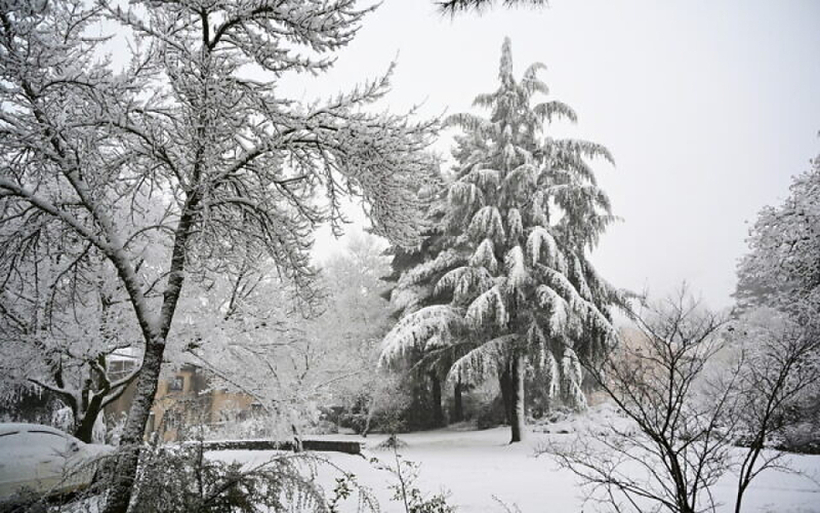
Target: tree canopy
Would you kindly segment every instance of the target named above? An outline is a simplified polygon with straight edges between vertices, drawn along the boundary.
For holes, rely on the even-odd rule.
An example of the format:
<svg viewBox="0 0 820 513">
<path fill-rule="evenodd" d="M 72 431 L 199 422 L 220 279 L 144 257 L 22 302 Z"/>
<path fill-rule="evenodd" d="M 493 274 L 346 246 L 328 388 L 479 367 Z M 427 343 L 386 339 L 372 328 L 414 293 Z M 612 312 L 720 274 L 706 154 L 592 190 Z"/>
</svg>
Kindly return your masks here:
<svg viewBox="0 0 820 513">
<path fill-rule="evenodd" d="M 738 283 L 735 295 L 741 306 L 767 306 L 793 313 L 808 313 L 820 311 L 820 212 L 820 155 L 812 160 L 810 170 L 794 178 L 790 188 L 790 194 L 780 206 L 766 206 L 761 210 L 748 238 L 750 252 L 741 259 L 738 268 Z"/>
<path fill-rule="evenodd" d="M 354 0 L 269 1 L 252 0 L 206 3 L 196 0 L 131 2 L 125 11 L 116 2 L 26 2 L 7 0 L 0 7 L 0 170 L 0 246 L 17 248 L 1 254 L 0 272 L 5 282 L 19 282 L 18 293 L 42 301 L 32 289 L 44 246 L 56 241 L 59 253 L 66 255 L 47 290 L 61 285 L 62 276 L 85 274 L 87 261 L 100 261 L 116 281 L 117 301 L 123 301 L 139 336 L 143 361 L 122 442 L 135 448 L 141 442 L 183 287 L 190 276 L 211 274 L 236 275 L 247 261 L 271 265 L 302 301 L 314 298 L 313 275 L 308 256 L 314 228 L 325 221 L 342 228 L 341 200 L 347 196 L 360 197 L 377 233 L 402 246 L 418 243 L 420 207 L 413 190 L 430 170 L 431 159 L 426 152 L 437 123 L 366 108 L 388 93 L 390 73 L 322 102 L 304 103 L 281 96 L 275 86 L 286 73 L 324 73 L 333 63 L 332 54 L 353 40 L 363 19 L 374 7 L 359 8 Z M 122 71 L 101 56 L 105 38 L 89 37 L 85 30 L 105 20 L 132 39 L 130 62 Z M 138 449 L 122 453 L 107 511 L 125 511 L 137 466 Z M 40 337 L 56 336 L 50 327 L 30 322 Z M 13 322 L 3 309 L 2 322 Z"/>
</svg>

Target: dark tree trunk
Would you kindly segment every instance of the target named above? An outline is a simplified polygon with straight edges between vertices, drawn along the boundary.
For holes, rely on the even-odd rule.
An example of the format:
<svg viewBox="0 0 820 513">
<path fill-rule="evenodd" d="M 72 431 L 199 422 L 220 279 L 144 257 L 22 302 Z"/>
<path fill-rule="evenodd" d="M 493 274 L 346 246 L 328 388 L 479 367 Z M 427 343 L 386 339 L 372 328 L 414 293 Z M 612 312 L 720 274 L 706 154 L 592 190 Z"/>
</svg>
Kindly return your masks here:
<svg viewBox="0 0 820 513">
<path fill-rule="evenodd" d="M 524 438 L 525 422 L 524 391 L 524 379 L 525 365 L 523 356 L 519 355 L 512 358 L 509 363 L 510 367 L 509 371 L 511 395 L 510 400 L 510 409 L 511 443 L 519 442 Z"/>
<path fill-rule="evenodd" d="M 438 375 L 434 372 L 430 372 L 429 376 L 431 383 L 431 387 L 433 414 L 434 427 L 440 427 L 444 426 L 444 415 L 442 405 L 442 398 L 441 381 Z"/>
<path fill-rule="evenodd" d="M 294 452 L 303 452 L 304 448 L 303 447 L 303 443 L 302 438 L 295 424 L 291 424 L 291 429 L 293 434 L 294 442 Z"/>
<path fill-rule="evenodd" d="M 513 407 L 513 400 L 512 383 L 509 366 L 505 363 L 499 375 L 499 384 L 504 410 L 505 420 L 508 425 L 512 425 Z"/>
<path fill-rule="evenodd" d="M 81 421 L 79 424 L 75 425 L 74 436 L 86 443 L 93 443 L 93 429 L 97 419 L 102 409 L 102 402 L 103 396 L 101 395 L 95 397 L 88 405 Z"/>
<path fill-rule="evenodd" d="M 463 404 L 462 394 L 463 384 L 459 379 L 454 386 L 454 397 L 453 422 L 458 422 L 464 419 Z"/>
<path fill-rule="evenodd" d="M 138 376 L 138 372 L 124 382 L 120 382 L 114 389 L 108 388 L 96 391 L 93 398 L 85 405 L 85 410 L 82 421 L 74 426 L 74 436 L 86 443 L 93 443 L 93 430 L 97 419 L 104 410 L 105 406 L 118 399 Z M 79 416 L 77 411 L 76 402 L 71 398 L 68 399 L 64 398 L 64 401 L 68 401 L 74 415 L 75 420 Z"/>
</svg>

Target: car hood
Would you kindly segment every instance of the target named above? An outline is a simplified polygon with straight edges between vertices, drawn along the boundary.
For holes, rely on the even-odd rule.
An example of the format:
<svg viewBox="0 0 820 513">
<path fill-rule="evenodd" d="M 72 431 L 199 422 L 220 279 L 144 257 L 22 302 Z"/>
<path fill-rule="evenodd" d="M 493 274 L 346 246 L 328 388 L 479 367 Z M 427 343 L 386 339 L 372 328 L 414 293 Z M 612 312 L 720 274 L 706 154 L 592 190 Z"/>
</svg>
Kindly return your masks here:
<svg viewBox="0 0 820 513">
<path fill-rule="evenodd" d="M 88 458 L 92 459 L 107 455 L 113 454 L 115 452 L 115 448 L 113 446 L 100 444 L 86 444 L 82 449 L 81 453 L 84 458 Z"/>
</svg>

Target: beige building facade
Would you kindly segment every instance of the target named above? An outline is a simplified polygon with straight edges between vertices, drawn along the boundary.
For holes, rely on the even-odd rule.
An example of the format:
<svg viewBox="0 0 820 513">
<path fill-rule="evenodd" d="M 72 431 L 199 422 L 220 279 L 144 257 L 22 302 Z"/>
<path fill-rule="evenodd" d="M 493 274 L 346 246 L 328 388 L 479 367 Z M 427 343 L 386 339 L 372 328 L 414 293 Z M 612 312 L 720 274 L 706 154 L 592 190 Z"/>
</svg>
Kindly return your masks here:
<svg viewBox="0 0 820 513">
<path fill-rule="evenodd" d="M 194 439 L 201 436 L 201 430 L 218 428 L 227 423 L 241 421 L 256 413 L 261 408 L 250 395 L 232 392 L 212 386 L 205 372 L 200 368 L 193 366 L 184 366 L 176 371 L 166 379 L 160 381 L 146 428 L 146 438 L 156 437 L 163 441 L 172 441 L 186 439 Z M 105 408 L 106 418 L 117 418 L 127 413 L 135 393 L 135 381 L 129 387 L 120 398 Z M 118 364 L 124 367 L 127 372 L 127 365 Z"/>
</svg>

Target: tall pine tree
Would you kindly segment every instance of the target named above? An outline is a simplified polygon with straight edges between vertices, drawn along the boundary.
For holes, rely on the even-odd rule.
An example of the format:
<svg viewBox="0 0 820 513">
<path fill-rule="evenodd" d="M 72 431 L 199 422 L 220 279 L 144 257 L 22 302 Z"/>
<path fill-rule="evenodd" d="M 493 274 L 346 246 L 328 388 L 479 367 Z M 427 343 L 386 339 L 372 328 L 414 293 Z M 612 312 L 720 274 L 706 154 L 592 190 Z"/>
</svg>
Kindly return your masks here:
<svg viewBox="0 0 820 513">
<path fill-rule="evenodd" d="M 514 442 L 522 440 L 524 424 L 524 378 L 529 366 L 545 378 L 545 395 L 578 409 L 586 406 L 580 357 L 592 362 L 606 351 L 616 336 L 611 323 L 610 307 L 623 301 L 625 296 L 598 276 L 586 255 L 613 219 L 607 195 L 599 187 L 587 160 L 598 157 L 613 162 L 606 147 L 586 141 L 550 138 L 543 129 L 555 119 L 577 120 L 573 109 L 558 101 L 534 102 L 536 95 L 548 95 L 548 88 L 536 75 L 546 67 L 538 62 L 528 67 L 520 81 L 514 78 L 510 40 L 505 38 L 500 64 L 500 87 L 493 93 L 479 95 L 473 103 L 490 111 L 489 119 L 469 114 L 452 115 L 447 122 L 465 131 L 457 138 L 455 178 L 448 188 L 447 211 L 441 222 L 449 247 L 404 274 L 398 284 L 407 289 L 436 276 L 433 296 L 438 300 L 403 316 L 384 340 L 382 361 L 391 361 L 420 347 L 427 352 L 448 350 L 460 355 L 449 368 L 450 378 L 472 383 L 496 374 Z"/>
</svg>

